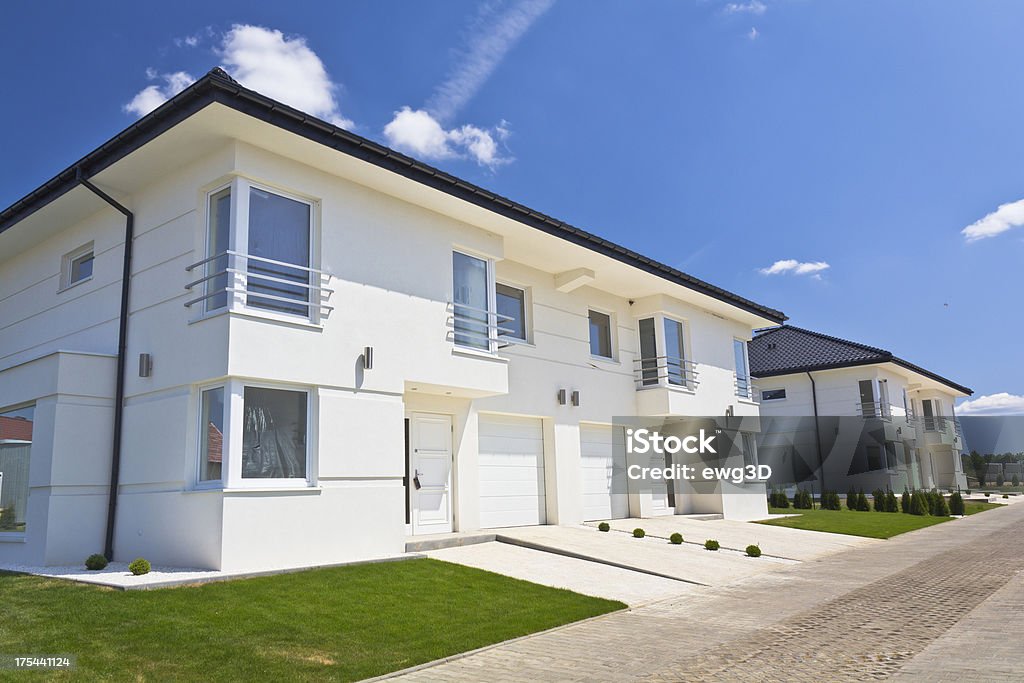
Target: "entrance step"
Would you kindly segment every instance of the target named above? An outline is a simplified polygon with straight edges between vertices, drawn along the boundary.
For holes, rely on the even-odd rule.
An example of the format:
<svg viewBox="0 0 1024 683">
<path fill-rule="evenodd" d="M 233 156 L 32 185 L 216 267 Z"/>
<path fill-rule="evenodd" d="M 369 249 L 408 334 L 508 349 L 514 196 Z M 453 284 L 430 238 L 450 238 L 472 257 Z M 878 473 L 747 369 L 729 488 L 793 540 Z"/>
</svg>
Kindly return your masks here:
<svg viewBox="0 0 1024 683">
<path fill-rule="evenodd" d="M 405 546 L 405 552 L 423 552 L 433 550 L 491 542 L 496 540 L 496 534 L 485 532 L 455 532 L 451 533 L 436 534 L 412 537 L 407 539 Z"/>
</svg>

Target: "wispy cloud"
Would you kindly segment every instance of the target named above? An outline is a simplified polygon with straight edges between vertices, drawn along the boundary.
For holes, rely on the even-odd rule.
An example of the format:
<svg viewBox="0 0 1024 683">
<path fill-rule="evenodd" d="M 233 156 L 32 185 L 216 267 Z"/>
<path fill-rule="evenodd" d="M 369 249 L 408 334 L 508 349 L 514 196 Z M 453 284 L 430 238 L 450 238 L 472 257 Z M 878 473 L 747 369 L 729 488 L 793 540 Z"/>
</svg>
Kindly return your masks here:
<svg viewBox="0 0 1024 683">
<path fill-rule="evenodd" d="M 830 264 L 824 261 L 808 262 L 803 262 L 793 259 L 777 260 L 772 265 L 765 268 L 760 268 L 759 272 L 763 275 L 771 276 L 776 275 L 809 275 L 820 279 L 820 273 L 830 268 Z"/>
<path fill-rule="evenodd" d="M 1024 199 L 1001 205 L 995 210 L 974 223 L 964 228 L 961 232 L 968 243 L 997 236 L 1013 228 L 1024 225 Z"/>
<path fill-rule="evenodd" d="M 222 36 L 216 50 L 229 74 L 245 86 L 337 125 L 348 128 L 353 127 L 353 122 L 341 115 L 337 98 L 340 87 L 331 80 L 322 61 L 301 36 L 285 36 L 281 31 L 258 26 L 237 24 Z M 147 78 L 161 82 L 148 86 L 138 93 L 124 107 L 126 112 L 139 116 L 145 115 L 192 83 L 196 79 L 183 71 L 160 75 L 149 68 Z M 196 44 L 201 38 L 201 34 L 195 34 Z M 189 45 L 187 36 L 182 44 Z"/>
<path fill-rule="evenodd" d="M 763 15 L 768 9 L 767 5 L 759 0 L 751 0 L 748 2 L 731 2 L 725 5 L 723 12 L 727 14 L 744 14 Z"/>
<path fill-rule="evenodd" d="M 1024 396 L 1016 395 L 1004 392 L 980 396 L 972 400 L 966 400 L 956 406 L 956 413 L 961 416 L 972 415 L 1024 415 Z"/>
<path fill-rule="evenodd" d="M 748 39 L 752 41 L 757 39 L 760 34 L 756 27 L 751 27 L 747 34 Z"/>
<path fill-rule="evenodd" d="M 455 63 L 443 82 L 437 86 L 422 108 L 401 107 L 384 129 L 384 134 L 390 145 L 429 159 L 471 158 L 479 164 L 492 168 L 511 162 L 513 158 L 502 153 L 500 147 L 510 134 L 506 121 L 488 128 L 467 124 L 449 127 L 450 123 L 488 80 L 510 50 L 539 18 L 552 6 L 554 0 L 518 0 L 511 3 L 500 2 L 486 3 L 467 29 L 463 47 L 455 52 Z"/>
</svg>

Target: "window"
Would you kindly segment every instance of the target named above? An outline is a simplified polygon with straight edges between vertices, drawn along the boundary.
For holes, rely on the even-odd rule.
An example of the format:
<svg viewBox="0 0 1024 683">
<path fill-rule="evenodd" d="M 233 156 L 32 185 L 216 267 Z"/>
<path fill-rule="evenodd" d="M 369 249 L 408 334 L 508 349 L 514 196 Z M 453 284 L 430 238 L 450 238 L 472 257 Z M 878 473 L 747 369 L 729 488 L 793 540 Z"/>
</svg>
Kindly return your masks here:
<svg viewBox="0 0 1024 683">
<path fill-rule="evenodd" d="M 752 388 L 749 373 L 749 367 L 747 357 L 747 346 L 745 340 L 734 339 L 734 358 L 736 377 L 736 392 L 737 396 L 745 398 L 751 398 L 752 394 Z"/>
<path fill-rule="evenodd" d="M 656 330 L 654 317 L 639 320 L 638 325 L 641 365 L 641 386 L 649 386 L 659 384 L 659 366 L 657 350 Z M 593 335 L 591 343 L 593 347 Z"/>
<path fill-rule="evenodd" d="M 200 459 L 198 480 L 202 482 L 221 481 L 223 472 L 224 434 L 224 387 L 218 387 L 201 392 L 200 423 Z"/>
<path fill-rule="evenodd" d="M 29 491 L 29 471 L 34 428 L 34 405 L 0 413 L 0 534 L 24 532 L 26 527 L 26 514 Z"/>
<path fill-rule="evenodd" d="M 588 312 L 589 322 L 589 329 L 590 349 L 591 355 L 604 358 L 612 358 L 611 325 L 611 320 L 609 315 L 592 310 Z"/>
<path fill-rule="evenodd" d="M 94 257 L 93 242 L 89 243 L 65 255 L 62 262 L 60 289 L 63 290 L 90 279 L 93 275 Z"/>
<path fill-rule="evenodd" d="M 755 434 L 748 432 L 741 432 L 741 443 L 743 451 L 744 461 L 744 466 L 758 466 L 757 450 Z"/>
<path fill-rule="evenodd" d="M 227 307 L 228 274 L 226 270 L 229 264 L 227 251 L 229 250 L 231 189 L 226 188 L 210 196 L 206 258 L 212 259 L 206 263 L 204 275 L 209 278 L 206 283 L 205 311 L 211 311 Z"/>
<path fill-rule="evenodd" d="M 310 204 L 252 187 L 249 191 L 248 225 L 247 300 L 248 305 L 279 312 L 305 316 L 309 315 L 310 288 L 311 210 Z"/>
<path fill-rule="evenodd" d="M 868 418 L 872 417 L 876 417 L 876 412 L 874 386 L 873 380 L 860 380 L 858 384 L 862 417 Z"/>
<path fill-rule="evenodd" d="M 524 341 L 527 339 L 526 330 L 526 294 L 524 290 L 502 284 L 496 284 L 496 299 L 498 319 L 498 337 L 508 337 Z"/>
<path fill-rule="evenodd" d="M 761 390 L 761 400 L 765 401 L 782 400 L 786 398 L 786 388 L 780 389 Z"/>
<path fill-rule="evenodd" d="M 880 446 L 874 445 L 866 446 L 867 462 L 867 470 L 872 471 L 884 469 L 882 458 L 882 450 Z"/>
<path fill-rule="evenodd" d="M 244 387 L 243 432 L 241 473 L 242 479 L 302 479 L 307 477 L 307 412 L 308 394 L 303 391 L 283 390 L 252 387 Z"/>
<path fill-rule="evenodd" d="M 490 270 L 488 261 L 455 251 L 453 255 L 453 306 L 454 340 L 457 345 L 486 350 L 490 350 L 491 343 L 490 328 Z"/>
<path fill-rule="evenodd" d="M 683 323 L 669 318 L 664 318 L 664 326 L 666 365 L 668 380 L 671 385 L 684 386 L 688 385 L 685 364 Z"/>
</svg>

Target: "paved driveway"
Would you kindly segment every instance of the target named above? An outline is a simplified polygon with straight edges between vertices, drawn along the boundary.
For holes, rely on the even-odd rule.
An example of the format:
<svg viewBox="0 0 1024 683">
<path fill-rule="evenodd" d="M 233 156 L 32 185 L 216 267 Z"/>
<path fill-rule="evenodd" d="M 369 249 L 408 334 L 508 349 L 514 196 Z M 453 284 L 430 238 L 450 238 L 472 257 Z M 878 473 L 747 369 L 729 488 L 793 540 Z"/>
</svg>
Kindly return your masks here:
<svg viewBox="0 0 1024 683">
<path fill-rule="evenodd" d="M 699 588 L 692 593 L 515 641 L 405 675 L 409 681 L 682 681 L 715 680 L 859 681 L 897 676 L 915 680 L 1020 680 L 1021 666 L 1016 656 L 1008 658 L 1007 638 L 1019 643 L 1022 624 L 1019 607 L 1024 586 L 1024 505 L 1014 505 L 898 536 L 892 539 L 758 574 L 724 585 Z M 1005 629 L 991 629 L 992 619 L 1006 619 Z"/>
</svg>

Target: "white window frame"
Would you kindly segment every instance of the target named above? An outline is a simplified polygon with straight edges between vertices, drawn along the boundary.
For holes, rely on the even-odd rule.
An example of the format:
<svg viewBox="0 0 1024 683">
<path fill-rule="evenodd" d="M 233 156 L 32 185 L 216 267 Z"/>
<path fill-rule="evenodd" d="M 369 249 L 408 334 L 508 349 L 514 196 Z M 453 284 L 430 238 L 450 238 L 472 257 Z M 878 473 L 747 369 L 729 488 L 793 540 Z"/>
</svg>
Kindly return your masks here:
<svg viewBox="0 0 1024 683">
<path fill-rule="evenodd" d="M 667 388 L 672 390 L 693 393 L 697 383 L 695 378 L 691 379 L 690 375 L 692 371 L 688 366 L 692 361 L 692 346 L 690 336 L 689 320 L 664 313 L 659 312 L 639 316 L 635 319 L 637 338 L 637 357 L 640 361 L 641 369 L 638 373 L 640 390 L 654 388 Z M 658 369 L 658 382 L 649 384 L 642 384 L 642 352 L 640 348 L 640 334 L 639 325 L 641 320 L 653 319 L 654 323 L 656 353 Z M 680 327 L 683 346 L 683 356 L 680 360 L 682 365 L 681 369 L 684 380 L 682 384 L 674 384 L 669 380 L 667 364 L 668 360 L 667 338 L 665 330 L 667 322 L 677 323 Z"/>
<path fill-rule="evenodd" d="M 250 189 L 254 189 L 305 204 L 309 207 L 309 242 L 308 269 L 319 270 L 320 232 L 320 200 L 265 183 L 253 181 L 243 176 L 235 176 L 229 182 L 217 184 L 203 194 L 205 214 L 203 244 L 204 259 L 211 257 L 210 248 L 212 214 L 211 205 L 213 196 L 226 189 L 230 189 L 230 211 L 228 233 L 228 249 L 239 254 L 248 255 Z M 226 306 L 207 310 L 205 300 L 199 310 L 198 320 L 227 312 L 238 313 L 287 322 L 304 322 L 317 326 L 322 322 L 321 310 L 316 303 L 320 295 L 318 291 L 309 289 L 309 304 L 306 314 L 294 314 L 248 305 L 247 278 L 247 259 L 229 255 L 227 261 L 227 267 L 241 272 L 228 274 L 227 288 L 236 290 L 227 292 Z M 318 276 L 310 271 L 306 284 L 320 287 Z M 204 286 L 203 293 L 210 294 L 211 290 Z M 204 269 L 203 276 L 209 273 Z"/>
<path fill-rule="evenodd" d="M 494 288 L 495 302 L 495 314 L 497 314 L 497 286 L 501 286 L 520 291 L 523 295 L 523 332 L 524 336 L 522 338 L 505 335 L 509 339 L 514 339 L 520 342 L 531 344 L 533 339 L 532 332 L 531 292 L 530 288 L 506 281 L 496 280 Z M 501 327 L 501 321 L 498 321 L 498 326 Z M 501 334 L 498 339 L 502 339 Z"/>
<path fill-rule="evenodd" d="M 496 331 L 494 331 L 496 318 L 496 288 L 495 259 L 487 255 L 457 246 L 453 246 L 451 250 L 452 258 L 449 259 L 450 270 L 449 285 L 451 289 L 451 300 L 453 308 L 455 304 L 454 257 L 455 253 L 484 262 L 486 276 L 488 320 L 487 331 L 488 342 L 486 348 L 458 343 L 457 336 L 454 332 L 454 318 L 453 316 L 453 332 L 452 341 L 454 348 L 460 352 L 479 353 L 494 355 L 498 348 L 498 339 Z M 454 308 L 451 314 L 454 316 Z"/>
<path fill-rule="evenodd" d="M 62 257 L 60 281 L 58 291 L 58 293 L 62 292 L 92 280 L 95 274 L 95 260 L 96 254 L 93 240 L 89 242 L 69 252 Z M 72 281 L 72 263 L 91 253 L 93 261 L 93 269 L 88 276 Z"/>
<path fill-rule="evenodd" d="M 618 363 L 617 324 L 615 312 L 602 308 L 588 305 L 586 318 L 587 322 L 587 340 L 588 352 L 592 360 L 608 363 Z M 590 312 L 596 312 L 607 316 L 609 320 L 609 346 L 610 356 L 603 356 L 594 354 L 591 349 L 590 328 Z"/>
<path fill-rule="evenodd" d="M 734 380 L 736 384 L 734 392 L 739 399 L 749 402 L 756 402 L 757 395 L 754 386 L 750 372 L 748 340 L 738 337 L 733 337 L 732 353 L 734 365 L 735 365 L 735 344 L 738 342 L 742 344 L 745 377 L 747 386 L 747 395 L 739 395 L 739 368 L 734 368 Z"/>
<path fill-rule="evenodd" d="M 230 393 L 227 383 L 221 382 L 198 386 L 196 396 L 196 413 L 197 435 L 195 447 L 194 489 L 218 489 L 223 488 L 228 464 L 228 451 L 231 432 Z M 206 425 L 203 419 L 203 409 L 202 404 L 204 392 L 218 389 L 223 390 L 222 422 L 224 426 L 222 432 L 222 450 L 221 479 L 202 480 L 202 472 L 205 464 L 203 458 L 203 447 L 206 436 Z"/>
</svg>

